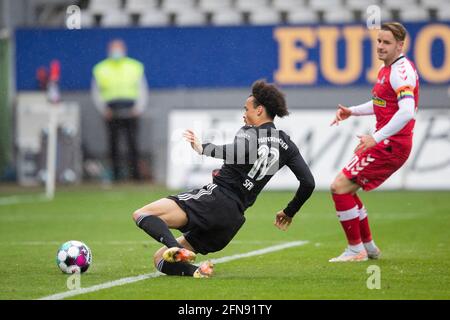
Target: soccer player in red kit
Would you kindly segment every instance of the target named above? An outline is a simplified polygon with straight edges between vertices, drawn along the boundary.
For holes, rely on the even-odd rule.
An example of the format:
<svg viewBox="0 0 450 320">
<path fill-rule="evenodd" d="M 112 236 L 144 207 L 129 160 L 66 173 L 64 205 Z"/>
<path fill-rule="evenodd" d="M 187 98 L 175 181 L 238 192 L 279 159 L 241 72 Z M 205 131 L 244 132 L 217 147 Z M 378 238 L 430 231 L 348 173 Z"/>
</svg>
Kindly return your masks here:
<svg viewBox="0 0 450 320">
<path fill-rule="evenodd" d="M 353 159 L 347 165 L 337 176 L 331 185 L 332 196 L 338 216 L 348 240 L 348 246 L 342 254 L 329 260 L 332 262 L 361 261 L 379 258 L 381 252 L 373 241 L 368 221 L 366 210 L 356 192 L 361 188 L 365 191 L 369 191 L 379 186 L 405 163 L 411 153 L 415 113 L 418 107 L 419 91 L 419 81 L 415 67 L 402 53 L 407 30 L 399 22 L 383 23 L 377 37 L 377 50 L 378 58 L 384 62 L 372 91 L 372 101 L 348 108 L 339 104 L 332 126 L 352 116 L 375 115 L 376 119 L 376 130 L 374 134 L 358 136 L 360 142 L 355 150 Z"/>
</svg>

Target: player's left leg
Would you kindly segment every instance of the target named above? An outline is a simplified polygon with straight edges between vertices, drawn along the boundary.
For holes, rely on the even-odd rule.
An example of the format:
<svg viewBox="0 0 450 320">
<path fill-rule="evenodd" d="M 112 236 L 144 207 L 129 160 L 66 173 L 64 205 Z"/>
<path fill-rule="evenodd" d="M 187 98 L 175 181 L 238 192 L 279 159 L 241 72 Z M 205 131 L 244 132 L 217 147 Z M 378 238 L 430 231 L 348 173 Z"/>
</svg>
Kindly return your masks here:
<svg viewBox="0 0 450 320">
<path fill-rule="evenodd" d="M 359 215 L 359 220 L 361 237 L 365 248 L 370 259 L 378 259 L 381 253 L 379 249 L 375 244 L 374 239 L 373 241 L 368 219 L 367 211 L 361 200 L 355 192 L 354 197 L 355 201 L 358 207 Z"/>
<path fill-rule="evenodd" d="M 166 261 L 167 256 L 167 252 L 174 251 L 173 248 L 161 247 L 154 255 L 154 262 L 155 266 L 159 271 L 168 275 L 185 276 L 192 276 L 198 278 L 203 278 L 210 277 L 213 272 L 213 264 L 209 261 L 203 262 L 199 267 L 184 261 L 178 262 Z M 179 251 L 185 250 L 189 252 L 195 252 L 195 250 L 183 236 L 176 239 L 179 244 L 183 246 L 183 248 L 178 248 L 178 252 Z"/>
<path fill-rule="evenodd" d="M 133 214 L 133 219 L 140 228 L 157 241 L 163 244 L 169 248 L 176 247 L 182 247 L 176 240 L 172 233 L 170 232 L 169 228 L 173 228 L 177 229 L 186 225 L 188 221 L 186 213 L 172 200 L 164 198 L 147 205 L 140 209 L 136 210 Z"/>
<path fill-rule="evenodd" d="M 367 253 L 362 242 L 360 228 L 359 212 L 357 204 L 355 200 L 354 195 L 359 188 L 359 185 L 348 179 L 343 173 L 339 173 L 332 184 L 331 189 L 333 199 L 338 217 L 346 235 L 348 242 L 348 246 L 344 252 L 340 256 L 330 259 L 330 262 L 361 261 L 367 260 Z"/>
</svg>

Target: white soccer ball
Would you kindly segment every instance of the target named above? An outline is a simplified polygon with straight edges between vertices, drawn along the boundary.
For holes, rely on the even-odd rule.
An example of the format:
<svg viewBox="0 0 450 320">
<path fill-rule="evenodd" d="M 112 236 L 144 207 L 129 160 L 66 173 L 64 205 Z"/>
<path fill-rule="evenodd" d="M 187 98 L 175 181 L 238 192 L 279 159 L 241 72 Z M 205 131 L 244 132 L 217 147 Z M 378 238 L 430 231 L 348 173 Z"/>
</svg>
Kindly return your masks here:
<svg viewBox="0 0 450 320">
<path fill-rule="evenodd" d="M 71 240 L 63 244 L 59 249 L 56 256 L 56 263 L 62 272 L 69 274 L 86 272 L 92 262 L 92 255 L 91 251 L 87 245 L 79 241 Z"/>
</svg>

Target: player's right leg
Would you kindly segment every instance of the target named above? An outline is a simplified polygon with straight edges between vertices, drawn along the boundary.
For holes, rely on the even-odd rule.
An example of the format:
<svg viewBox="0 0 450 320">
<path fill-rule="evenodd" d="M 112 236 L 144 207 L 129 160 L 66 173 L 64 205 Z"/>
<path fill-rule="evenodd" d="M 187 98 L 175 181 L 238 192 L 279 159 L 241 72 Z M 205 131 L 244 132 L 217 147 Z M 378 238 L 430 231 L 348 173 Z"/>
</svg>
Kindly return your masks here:
<svg viewBox="0 0 450 320">
<path fill-rule="evenodd" d="M 368 219 L 367 211 L 361 200 L 356 192 L 353 196 L 358 207 L 359 215 L 359 219 L 361 238 L 368 255 L 368 258 L 373 259 L 378 259 L 382 253 L 377 246 L 372 238 L 371 232 Z"/>
<path fill-rule="evenodd" d="M 192 276 L 196 278 L 207 278 L 212 276 L 213 270 L 213 264 L 209 261 L 202 262 L 199 267 L 187 262 L 192 260 L 172 261 L 172 252 L 175 249 L 180 252 L 185 251 L 187 252 L 182 254 L 189 254 L 187 255 L 193 254 L 195 259 L 195 250 L 183 236 L 176 239 L 178 243 L 184 247 L 182 248 L 172 248 L 162 247 L 155 253 L 154 258 L 154 262 L 155 266 L 159 271 L 168 275 L 187 276 Z M 171 252 L 169 256 L 171 261 L 167 261 L 167 252 Z"/>
<path fill-rule="evenodd" d="M 168 248 L 177 247 L 181 248 L 182 247 L 177 241 L 169 229 L 170 228 L 178 229 L 186 225 L 188 221 L 187 215 L 174 201 L 166 198 L 163 198 L 145 206 L 143 208 L 136 210 L 133 214 L 133 219 L 138 227 L 144 230 L 149 235 L 157 241 L 163 244 Z"/>
<path fill-rule="evenodd" d="M 360 215 L 357 204 L 355 200 L 354 195 L 359 188 L 359 185 L 348 179 L 343 173 L 339 173 L 331 185 L 331 190 L 333 199 L 338 217 L 346 235 L 348 243 L 348 246 L 342 254 L 328 261 L 333 262 L 362 261 L 367 261 L 367 253 L 361 239 L 359 214 Z"/>
</svg>

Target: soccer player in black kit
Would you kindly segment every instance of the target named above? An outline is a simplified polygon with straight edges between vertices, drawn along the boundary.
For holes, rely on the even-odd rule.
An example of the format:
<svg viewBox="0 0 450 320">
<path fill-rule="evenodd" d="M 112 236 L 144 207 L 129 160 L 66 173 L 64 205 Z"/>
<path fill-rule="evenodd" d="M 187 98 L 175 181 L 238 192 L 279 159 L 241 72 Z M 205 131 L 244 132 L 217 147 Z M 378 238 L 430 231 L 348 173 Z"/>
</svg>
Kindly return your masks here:
<svg viewBox="0 0 450 320">
<path fill-rule="evenodd" d="M 183 135 L 197 153 L 225 160 L 221 169 L 213 172 L 213 182 L 200 189 L 193 190 L 158 200 L 135 211 L 132 216 L 136 224 L 154 239 L 165 245 L 154 254 L 154 262 L 157 269 L 167 275 L 190 276 L 198 278 L 211 277 L 213 270 L 212 262 L 207 261 L 198 266 L 192 265 L 197 253 L 206 254 L 223 249 L 234 237 L 245 221 L 244 211 L 252 205 L 263 188 L 277 171 L 287 165 L 301 183 L 293 198 L 283 210 L 277 212 L 274 225 L 281 230 L 286 230 L 292 222 L 292 218 L 311 195 L 315 186 L 314 178 L 296 146 L 287 134 L 276 128 L 273 122 L 275 117 L 285 117 L 288 113 L 284 95 L 275 86 L 259 79 L 252 85 L 252 93 L 245 102 L 244 125 L 237 133 L 232 144 L 219 146 L 209 143 L 201 144 L 193 132 L 188 129 Z M 175 239 L 169 228 L 180 230 L 184 235 Z"/>
</svg>

